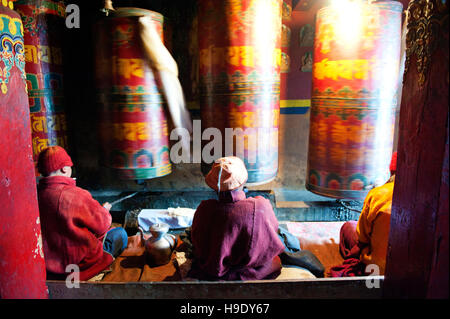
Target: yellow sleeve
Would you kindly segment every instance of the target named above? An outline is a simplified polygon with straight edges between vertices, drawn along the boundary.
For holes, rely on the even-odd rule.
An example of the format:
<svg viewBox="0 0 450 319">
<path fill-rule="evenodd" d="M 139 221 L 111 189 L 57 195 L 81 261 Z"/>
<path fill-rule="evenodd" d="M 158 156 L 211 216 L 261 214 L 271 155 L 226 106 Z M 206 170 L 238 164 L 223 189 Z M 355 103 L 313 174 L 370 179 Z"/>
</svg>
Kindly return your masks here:
<svg viewBox="0 0 450 319">
<path fill-rule="evenodd" d="M 371 194 L 369 193 L 366 198 L 364 202 L 363 208 L 358 221 L 357 226 L 356 232 L 357 232 L 359 242 L 364 243 L 369 243 L 370 241 L 370 235 L 372 232 L 372 223 L 369 219 L 371 199 Z"/>
</svg>

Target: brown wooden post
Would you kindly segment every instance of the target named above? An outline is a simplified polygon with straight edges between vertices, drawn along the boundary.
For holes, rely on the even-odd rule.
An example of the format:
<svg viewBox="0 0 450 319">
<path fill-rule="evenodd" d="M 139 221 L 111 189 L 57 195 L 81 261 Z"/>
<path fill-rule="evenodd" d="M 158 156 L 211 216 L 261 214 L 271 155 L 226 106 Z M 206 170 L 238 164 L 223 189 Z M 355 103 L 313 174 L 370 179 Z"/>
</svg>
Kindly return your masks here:
<svg viewBox="0 0 450 319">
<path fill-rule="evenodd" d="M 449 83 L 448 2 L 440 0 L 412 0 L 408 8 L 408 31 L 406 43 L 406 58 L 399 126 L 398 160 L 391 215 L 391 224 L 383 296 L 389 298 L 448 298 L 448 256 L 448 233 L 449 229 L 448 216 L 448 140 L 449 108 L 448 103 Z"/>
</svg>

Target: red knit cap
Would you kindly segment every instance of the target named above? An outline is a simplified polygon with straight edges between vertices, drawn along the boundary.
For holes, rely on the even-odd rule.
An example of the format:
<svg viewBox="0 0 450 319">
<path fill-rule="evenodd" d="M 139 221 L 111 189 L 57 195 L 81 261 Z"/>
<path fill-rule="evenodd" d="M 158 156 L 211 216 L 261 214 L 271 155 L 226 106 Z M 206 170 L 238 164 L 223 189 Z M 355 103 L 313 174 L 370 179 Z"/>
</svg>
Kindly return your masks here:
<svg viewBox="0 0 450 319">
<path fill-rule="evenodd" d="M 392 174 L 393 173 L 396 171 L 397 161 L 397 152 L 394 152 L 392 155 L 390 166 L 390 170 Z"/>
<path fill-rule="evenodd" d="M 38 159 L 38 165 L 37 163 L 39 173 L 45 176 L 49 175 L 50 173 L 58 170 L 66 166 L 73 166 L 72 160 L 65 150 L 65 149 L 59 146 L 51 146 L 40 152 Z"/>
</svg>

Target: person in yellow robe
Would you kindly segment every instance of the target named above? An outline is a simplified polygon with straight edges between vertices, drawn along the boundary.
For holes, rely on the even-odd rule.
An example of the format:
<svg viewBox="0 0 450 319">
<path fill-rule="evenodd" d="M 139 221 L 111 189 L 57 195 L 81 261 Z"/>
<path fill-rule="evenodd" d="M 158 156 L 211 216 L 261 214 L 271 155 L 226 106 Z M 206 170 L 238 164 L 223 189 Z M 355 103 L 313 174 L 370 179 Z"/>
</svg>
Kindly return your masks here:
<svg viewBox="0 0 450 319">
<path fill-rule="evenodd" d="M 391 176 L 385 184 L 371 190 L 367 195 L 358 221 L 349 221 L 344 224 L 340 231 L 340 252 L 344 260 L 343 264 L 331 268 L 329 276 L 336 277 L 361 276 L 378 269 L 378 275 L 384 275 L 385 271 L 386 260 L 390 223 L 391 209 L 395 177 L 397 157 L 397 152 L 393 152 L 390 167 Z M 374 265 L 370 271 L 366 271 L 367 265 Z"/>
</svg>

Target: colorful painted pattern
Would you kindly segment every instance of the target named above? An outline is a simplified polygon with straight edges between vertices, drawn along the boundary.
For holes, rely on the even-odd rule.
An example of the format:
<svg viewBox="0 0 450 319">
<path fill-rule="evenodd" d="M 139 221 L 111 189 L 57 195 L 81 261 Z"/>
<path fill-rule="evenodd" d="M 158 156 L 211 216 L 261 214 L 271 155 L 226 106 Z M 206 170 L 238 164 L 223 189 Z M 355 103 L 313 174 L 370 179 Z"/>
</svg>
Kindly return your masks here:
<svg viewBox="0 0 450 319">
<path fill-rule="evenodd" d="M 317 15 L 314 48 L 313 83 L 310 116 L 310 134 L 306 188 L 321 195 L 339 198 L 363 199 L 370 189 L 383 183 L 389 178 L 389 163 L 392 152 L 397 98 L 397 87 L 399 72 L 401 16 L 402 4 L 394 1 L 385 1 L 364 5 L 362 14 L 367 22 L 363 24 L 360 39 L 353 39 L 354 50 L 350 51 L 341 45 L 336 27 L 337 13 L 332 7 L 321 8 Z"/>
<path fill-rule="evenodd" d="M 198 28 L 199 32 L 199 46 L 200 106 L 203 129 L 210 127 L 218 128 L 224 137 L 226 128 L 245 130 L 249 128 L 260 134 L 249 134 L 245 140 L 243 159 L 249 173 L 248 183 L 259 184 L 272 180 L 276 176 L 278 169 L 278 146 L 280 71 L 282 62 L 281 39 L 281 17 L 282 1 L 276 0 L 217 0 L 213 1 L 203 0 L 199 2 Z M 208 173 L 211 164 L 202 162 L 202 173 Z M 228 148 L 233 149 L 233 145 L 223 145 L 223 156 Z M 251 147 L 250 139 L 257 140 L 256 148 Z M 286 42 L 288 39 L 288 30 L 286 30 Z"/>
<path fill-rule="evenodd" d="M 106 166 L 111 168 L 123 179 L 150 179 L 170 174 L 172 169 L 169 157 L 168 125 L 163 106 L 163 100 L 151 69 L 144 59 L 144 55 L 140 48 L 137 30 L 137 20 L 136 15 L 149 14 L 157 22 L 158 32 L 162 37 L 162 24 L 163 18 L 159 13 L 133 8 L 118 13 L 118 17 L 113 16 L 100 21 L 97 27 L 96 73 L 97 95 L 101 115 L 100 124 L 100 135 L 104 157 L 103 161 Z"/>
<path fill-rule="evenodd" d="M 20 19 L 4 14 L 0 14 L 0 88 L 1 94 L 6 94 L 8 91 L 8 86 L 13 67 L 19 68 L 23 80 L 25 81 L 25 67 L 24 44 L 22 23 Z"/>
<path fill-rule="evenodd" d="M 66 119 L 64 107 L 63 67 L 62 52 L 62 35 L 61 31 L 64 27 L 65 8 L 62 1 L 42 1 L 20 0 L 15 3 L 16 10 L 21 16 L 24 27 L 24 55 L 29 102 L 32 133 L 33 156 L 36 168 L 38 154 L 48 146 L 59 145 L 69 150 Z M 36 176 L 40 174 L 36 170 Z"/>
<path fill-rule="evenodd" d="M 300 99 L 296 100 L 280 100 L 280 114 L 306 114 L 308 111 L 310 107 L 311 103 L 310 99 Z"/>
</svg>

